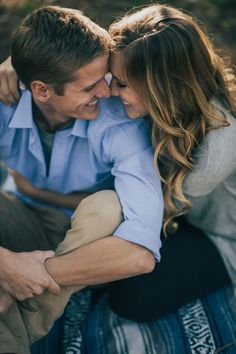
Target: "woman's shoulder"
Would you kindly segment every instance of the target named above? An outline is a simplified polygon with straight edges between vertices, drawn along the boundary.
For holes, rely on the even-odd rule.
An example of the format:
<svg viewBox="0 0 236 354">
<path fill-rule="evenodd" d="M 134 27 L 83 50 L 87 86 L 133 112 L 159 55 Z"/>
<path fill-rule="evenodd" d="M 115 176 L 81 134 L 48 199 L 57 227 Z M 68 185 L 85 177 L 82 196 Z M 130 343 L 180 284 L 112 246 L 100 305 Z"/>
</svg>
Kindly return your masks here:
<svg viewBox="0 0 236 354">
<path fill-rule="evenodd" d="M 204 139 L 200 147 L 201 153 L 204 151 L 207 153 L 211 151 L 217 151 L 220 149 L 229 150 L 236 146 L 236 116 L 231 112 L 229 108 L 218 99 L 215 98 L 210 101 L 213 111 L 213 113 L 217 119 L 213 121 L 212 128 L 214 129 L 209 130 Z M 199 152 L 197 148 L 196 153 Z"/>
<path fill-rule="evenodd" d="M 219 99 L 217 98 L 213 98 L 210 102 L 213 112 L 216 116 L 216 117 L 225 119 L 229 124 L 235 126 L 236 124 L 236 113 L 234 114 L 232 113 L 227 104 L 223 102 Z M 216 124 L 215 128 L 220 127 L 221 123 L 221 121 L 217 121 L 216 119 Z"/>
<path fill-rule="evenodd" d="M 193 155 L 193 164 L 194 166 L 193 171 L 188 174 L 184 182 L 184 190 L 188 195 L 197 196 L 201 196 L 209 194 L 215 187 L 226 180 L 230 176 L 235 173 L 236 169 L 236 119 L 232 113 L 218 100 L 215 100 L 211 102 L 214 107 L 216 113 L 219 118 L 222 117 L 227 121 L 227 125 L 222 126 L 222 121 L 216 119 L 216 126 L 208 132 L 200 145 L 195 148 Z"/>
</svg>

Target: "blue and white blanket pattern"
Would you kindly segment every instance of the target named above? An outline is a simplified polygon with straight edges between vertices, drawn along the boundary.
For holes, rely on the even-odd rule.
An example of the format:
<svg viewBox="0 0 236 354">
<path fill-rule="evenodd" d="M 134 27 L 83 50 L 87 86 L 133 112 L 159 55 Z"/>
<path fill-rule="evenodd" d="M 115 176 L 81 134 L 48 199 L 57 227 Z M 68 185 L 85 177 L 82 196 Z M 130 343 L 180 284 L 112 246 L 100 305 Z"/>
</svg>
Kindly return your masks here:
<svg viewBox="0 0 236 354">
<path fill-rule="evenodd" d="M 64 328 L 64 344 L 65 354 L 161 354 L 214 354 L 219 353 L 236 354 L 236 302 L 231 287 L 226 287 L 215 292 L 201 299 L 196 300 L 181 308 L 176 312 L 156 321 L 148 323 L 137 323 L 121 318 L 116 315 L 109 309 L 106 296 L 103 296 L 98 303 L 89 314 L 85 326 L 83 325 L 86 315 L 86 311 L 89 311 L 90 293 L 87 289 L 86 292 L 75 294 L 67 309 Z"/>
<path fill-rule="evenodd" d="M 91 310 L 91 291 L 86 289 L 73 295 L 62 319 L 58 321 L 49 335 L 32 347 L 32 354 L 236 354 L 236 301 L 231 287 L 227 286 L 207 296 L 192 302 L 173 313 L 153 322 L 145 323 L 137 323 L 118 317 L 109 309 L 106 296 L 102 296 L 97 304 Z"/>
</svg>

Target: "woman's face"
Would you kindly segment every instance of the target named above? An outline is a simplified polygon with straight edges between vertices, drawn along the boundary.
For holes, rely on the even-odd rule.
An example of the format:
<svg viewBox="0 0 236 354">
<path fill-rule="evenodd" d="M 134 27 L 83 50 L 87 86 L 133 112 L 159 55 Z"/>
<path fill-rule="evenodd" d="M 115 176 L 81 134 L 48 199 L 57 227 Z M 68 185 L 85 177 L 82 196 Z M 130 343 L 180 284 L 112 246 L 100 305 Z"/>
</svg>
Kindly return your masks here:
<svg viewBox="0 0 236 354">
<path fill-rule="evenodd" d="M 134 91 L 128 84 L 125 80 L 124 77 L 123 54 L 119 52 L 115 52 L 111 54 L 110 67 L 111 72 L 113 77 L 111 83 L 111 94 L 114 96 L 119 96 L 124 104 L 127 114 L 129 118 L 134 119 L 149 114 L 146 108 L 141 100 Z"/>
</svg>

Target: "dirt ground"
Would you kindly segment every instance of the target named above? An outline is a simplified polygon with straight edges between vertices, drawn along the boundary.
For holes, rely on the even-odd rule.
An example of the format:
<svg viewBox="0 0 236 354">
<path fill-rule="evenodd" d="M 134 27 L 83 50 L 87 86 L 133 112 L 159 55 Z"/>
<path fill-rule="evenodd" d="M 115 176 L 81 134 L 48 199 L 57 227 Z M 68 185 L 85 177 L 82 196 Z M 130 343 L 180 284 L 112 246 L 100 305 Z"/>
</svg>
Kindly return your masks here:
<svg viewBox="0 0 236 354">
<path fill-rule="evenodd" d="M 118 17 L 122 16 L 126 12 L 133 7 L 152 3 L 152 1 L 140 0 L 120 0 L 116 1 L 108 0 L 61 0 L 57 1 L 51 0 L 36 0 L 32 1 L 26 0 L 0 0 L 0 63 L 9 53 L 9 39 L 12 31 L 20 20 L 34 9 L 47 4 L 52 4 L 81 9 L 87 15 L 91 17 L 94 21 L 107 28 L 112 21 Z M 213 39 L 217 48 L 223 49 L 224 53 L 232 58 L 232 62 L 236 65 L 236 0 L 171 0 L 169 1 L 160 1 L 163 3 L 167 3 L 184 9 L 193 13 L 200 21 L 204 23 L 210 35 Z"/>
</svg>

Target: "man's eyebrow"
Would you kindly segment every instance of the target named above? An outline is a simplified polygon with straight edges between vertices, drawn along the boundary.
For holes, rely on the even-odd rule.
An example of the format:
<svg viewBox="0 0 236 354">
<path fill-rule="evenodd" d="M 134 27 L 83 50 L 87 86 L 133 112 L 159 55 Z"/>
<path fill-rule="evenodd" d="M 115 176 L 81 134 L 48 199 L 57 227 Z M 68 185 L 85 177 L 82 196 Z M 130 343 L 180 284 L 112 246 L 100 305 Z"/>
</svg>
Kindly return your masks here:
<svg viewBox="0 0 236 354">
<path fill-rule="evenodd" d="M 96 81 L 96 82 L 89 85 L 85 87 L 83 88 L 86 89 L 90 88 L 94 86 L 105 78 L 106 77 L 102 77 L 102 78 Z"/>
</svg>

